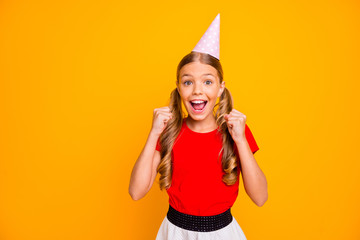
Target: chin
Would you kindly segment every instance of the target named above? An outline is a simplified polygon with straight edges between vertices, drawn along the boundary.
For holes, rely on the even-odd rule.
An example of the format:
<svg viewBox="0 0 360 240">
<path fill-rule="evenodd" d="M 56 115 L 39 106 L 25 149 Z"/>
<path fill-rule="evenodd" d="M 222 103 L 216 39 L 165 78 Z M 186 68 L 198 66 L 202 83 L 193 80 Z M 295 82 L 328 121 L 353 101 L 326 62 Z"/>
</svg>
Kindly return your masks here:
<svg viewBox="0 0 360 240">
<path fill-rule="evenodd" d="M 207 118 L 209 114 L 207 113 L 200 114 L 196 114 L 189 112 L 188 111 L 188 116 L 192 118 L 194 120 L 203 120 Z"/>
</svg>

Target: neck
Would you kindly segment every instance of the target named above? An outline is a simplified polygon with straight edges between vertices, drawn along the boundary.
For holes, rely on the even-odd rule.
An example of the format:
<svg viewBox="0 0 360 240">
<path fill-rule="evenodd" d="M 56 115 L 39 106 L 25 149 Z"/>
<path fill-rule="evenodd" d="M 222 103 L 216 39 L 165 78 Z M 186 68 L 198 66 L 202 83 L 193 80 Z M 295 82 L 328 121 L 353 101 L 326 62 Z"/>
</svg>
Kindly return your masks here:
<svg viewBox="0 0 360 240">
<path fill-rule="evenodd" d="M 194 131 L 199 132 L 208 132 L 216 129 L 217 127 L 216 120 L 214 116 L 212 115 L 202 120 L 196 120 L 192 119 L 188 114 L 188 116 L 186 119 L 186 123 L 189 128 Z"/>
</svg>

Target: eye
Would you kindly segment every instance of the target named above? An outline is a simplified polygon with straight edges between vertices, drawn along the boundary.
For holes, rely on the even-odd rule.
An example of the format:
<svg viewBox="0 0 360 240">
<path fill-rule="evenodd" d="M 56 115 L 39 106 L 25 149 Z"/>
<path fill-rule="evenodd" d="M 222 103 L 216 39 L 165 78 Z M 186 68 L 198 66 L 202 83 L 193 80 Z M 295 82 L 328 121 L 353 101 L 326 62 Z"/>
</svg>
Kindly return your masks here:
<svg viewBox="0 0 360 240">
<path fill-rule="evenodd" d="M 184 85 L 190 85 L 186 83 L 191 83 L 191 81 L 186 81 L 185 80 Z"/>
<path fill-rule="evenodd" d="M 206 83 L 209 83 L 206 85 L 211 85 L 212 83 L 212 81 L 210 80 L 206 80 Z"/>
</svg>

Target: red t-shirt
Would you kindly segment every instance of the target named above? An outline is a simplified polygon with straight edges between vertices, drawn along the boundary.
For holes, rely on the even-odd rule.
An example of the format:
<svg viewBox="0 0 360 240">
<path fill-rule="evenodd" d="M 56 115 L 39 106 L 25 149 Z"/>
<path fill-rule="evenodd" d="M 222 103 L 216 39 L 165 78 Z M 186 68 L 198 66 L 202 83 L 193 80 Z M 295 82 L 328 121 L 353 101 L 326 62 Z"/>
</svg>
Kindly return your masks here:
<svg viewBox="0 0 360 240">
<path fill-rule="evenodd" d="M 222 147 L 222 135 L 216 129 L 210 132 L 202 133 L 192 131 L 187 125 L 184 118 L 181 130 L 173 146 L 172 153 L 173 172 L 171 185 L 167 192 L 169 196 L 169 204 L 175 209 L 183 213 L 200 216 L 209 216 L 219 214 L 232 207 L 238 195 L 239 179 L 240 170 L 238 166 L 238 180 L 234 185 L 228 186 L 222 180 L 223 172 L 221 164 L 222 152 L 218 159 L 218 155 Z M 259 148 L 247 124 L 245 124 L 245 135 L 252 152 L 255 153 Z M 158 139 L 156 150 L 160 151 L 161 147 Z M 236 145 L 234 142 L 234 149 L 238 157 Z"/>
</svg>

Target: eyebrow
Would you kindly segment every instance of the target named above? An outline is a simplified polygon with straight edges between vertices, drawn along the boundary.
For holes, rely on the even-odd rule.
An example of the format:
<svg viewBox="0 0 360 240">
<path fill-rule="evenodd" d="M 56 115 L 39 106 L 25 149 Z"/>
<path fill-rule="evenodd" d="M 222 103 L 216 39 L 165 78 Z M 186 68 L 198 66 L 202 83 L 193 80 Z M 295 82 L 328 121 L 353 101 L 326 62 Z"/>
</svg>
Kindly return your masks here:
<svg viewBox="0 0 360 240">
<path fill-rule="evenodd" d="M 181 78 L 189 76 L 191 77 L 193 75 L 189 74 L 183 74 L 181 77 Z M 210 73 L 206 73 L 200 76 L 204 76 L 207 75 L 205 76 L 209 75 L 214 77 L 214 75 Z"/>
</svg>

